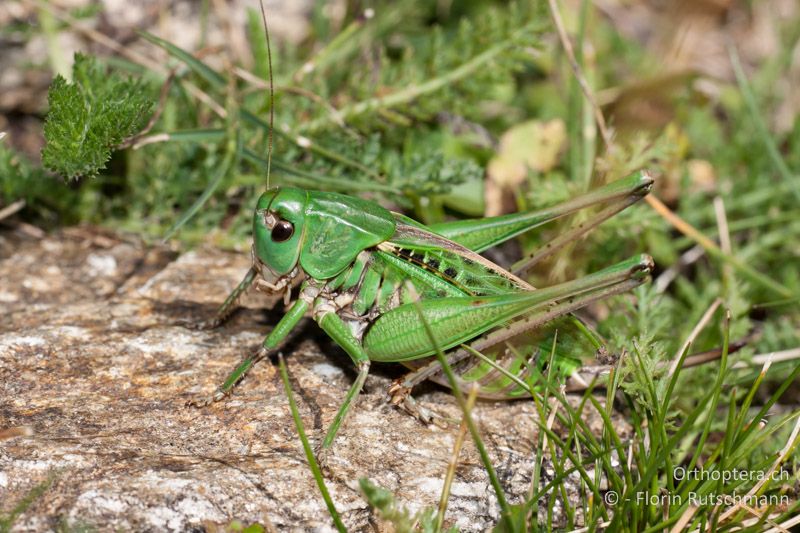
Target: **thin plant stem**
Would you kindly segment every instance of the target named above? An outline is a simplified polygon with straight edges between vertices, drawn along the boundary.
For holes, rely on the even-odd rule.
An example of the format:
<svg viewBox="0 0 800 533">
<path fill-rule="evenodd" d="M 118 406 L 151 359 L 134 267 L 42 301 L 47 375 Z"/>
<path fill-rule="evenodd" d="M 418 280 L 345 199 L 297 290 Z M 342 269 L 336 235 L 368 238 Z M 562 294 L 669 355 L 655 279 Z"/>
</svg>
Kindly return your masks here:
<svg viewBox="0 0 800 533">
<path fill-rule="evenodd" d="M 550 10 L 558 35 L 564 49 L 573 72 L 587 100 L 590 104 L 593 110 L 597 124 L 605 145 L 610 148 L 612 142 L 612 138 L 602 113 L 591 88 L 588 83 L 576 58 L 574 50 L 567 34 L 555 0 L 548 0 Z"/>
<path fill-rule="evenodd" d="M 434 531 L 438 532 L 442 530 L 444 519 L 446 512 L 450 491 L 458 462 L 458 458 L 462 449 L 466 434 L 468 429 L 466 421 L 466 417 L 473 409 L 477 398 L 478 386 L 473 386 L 469 392 L 466 405 L 467 409 L 463 416 L 456 439 L 446 473 L 442 491 L 440 498 Z"/>
<path fill-rule="evenodd" d="M 786 298 L 793 297 L 793 293 L 787 288 L 755 270 L 735 257 L 724 253 L 719 246 L 688 223 L 671 210 L 652 194 L 644 198 L 649 205 L 675 228 L 704 248 L 708 254 L 731 265 L 752 281 Z"/>
</svg>

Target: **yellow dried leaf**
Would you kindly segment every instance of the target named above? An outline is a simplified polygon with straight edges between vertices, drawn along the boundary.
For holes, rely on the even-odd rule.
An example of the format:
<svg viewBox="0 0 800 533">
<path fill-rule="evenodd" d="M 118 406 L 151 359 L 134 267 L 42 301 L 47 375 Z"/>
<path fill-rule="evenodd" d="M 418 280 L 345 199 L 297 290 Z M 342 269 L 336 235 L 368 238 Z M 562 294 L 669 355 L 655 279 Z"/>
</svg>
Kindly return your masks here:
<svg viewBox="0 0 800 533">
<path fill-rule="evenodd" d="M 688 162 L 688 169 L 693 191 L 710 192 L 716 190 L 716 174 L 713 166 L 709 161 L 700 159 L 693 159 Z"/>
<path fill-rule="evenodd" d="M 560 118 L 547 121 L 533 120 L 519 124 L 506 131 L 501 138 L 498 153 L 490 162 L 487 170 L 489 178 L 502 188 L 507 189 L 517 186 L 522 183 L 529 170 L 540 172 L 545 172 L 553 168 L 558 161 L 559 155 L 566 140 L 566 128 L 564 123 Z"/>
</svg>

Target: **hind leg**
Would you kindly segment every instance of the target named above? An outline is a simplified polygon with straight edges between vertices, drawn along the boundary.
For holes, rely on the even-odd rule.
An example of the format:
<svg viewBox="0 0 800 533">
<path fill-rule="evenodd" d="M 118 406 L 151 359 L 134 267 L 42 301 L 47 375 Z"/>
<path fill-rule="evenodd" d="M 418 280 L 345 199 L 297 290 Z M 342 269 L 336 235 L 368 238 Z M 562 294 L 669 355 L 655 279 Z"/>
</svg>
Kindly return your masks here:
<svg viewBox="0 0 800 533">
<path fill-rule="evenodd" d="M 390 398 L 390 402 L 426 425 L 433 423 L 439 426 L 446 425 L 446 419 L 440 415 L 418 404 L 411 394 L 413 388 L 428 379 L 441 373 L 442 369 L 440 361 L 436 358 L 431 358 L 428 363 L 395 380 L 387 391 Z M 468 355 L 463 349 L 446 355 L 448 364 L 453 365 L 464 359 Z"/>
</svg>

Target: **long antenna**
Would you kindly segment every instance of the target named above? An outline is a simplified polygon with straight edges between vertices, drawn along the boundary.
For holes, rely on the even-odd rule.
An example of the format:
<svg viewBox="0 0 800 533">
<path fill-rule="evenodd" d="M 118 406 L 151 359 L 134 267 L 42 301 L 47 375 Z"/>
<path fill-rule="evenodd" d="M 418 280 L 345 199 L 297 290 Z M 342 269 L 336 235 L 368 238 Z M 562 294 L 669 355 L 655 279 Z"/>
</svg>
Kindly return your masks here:
<svg viewBox="0 0 800 533">
<path fill-rule="evenodd" d="M 269 111 L 270 115 L 269 119 L 268 142 L 267 165 L 266 180 L 268 190 L 270 186 L 270 181 L 271 161 L 273 146 L 274 114 L 274 94 L 273 71 L 271 55 L 271 48 L 269 32 L 263 0 L 259 0 L 262 18 L 266 39 L 268 58 L 269 86 Z"/>
</svg>

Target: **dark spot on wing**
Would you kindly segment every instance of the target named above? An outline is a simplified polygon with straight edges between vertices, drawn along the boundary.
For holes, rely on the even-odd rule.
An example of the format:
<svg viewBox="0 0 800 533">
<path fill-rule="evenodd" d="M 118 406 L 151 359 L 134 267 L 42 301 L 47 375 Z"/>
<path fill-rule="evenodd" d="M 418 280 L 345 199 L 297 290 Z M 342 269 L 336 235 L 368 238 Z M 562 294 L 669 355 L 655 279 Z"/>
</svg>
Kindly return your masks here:
<svg viewBox="0 0 800 533">
<path fill-rule="evenodd" d="M 427 260 L 427 265 L 434 269 L 438 269 L 440 265 L 440 261 L 434 258 L 429 258 L 428 262 Z"/>
<path fill-rule="evenodd" d="M 449 277 L 451 278 L 455 278 L 456 277 L 458 273 L 456 269 L 451 266 L 445 269 L 444 274 Z"/>
</svg>

